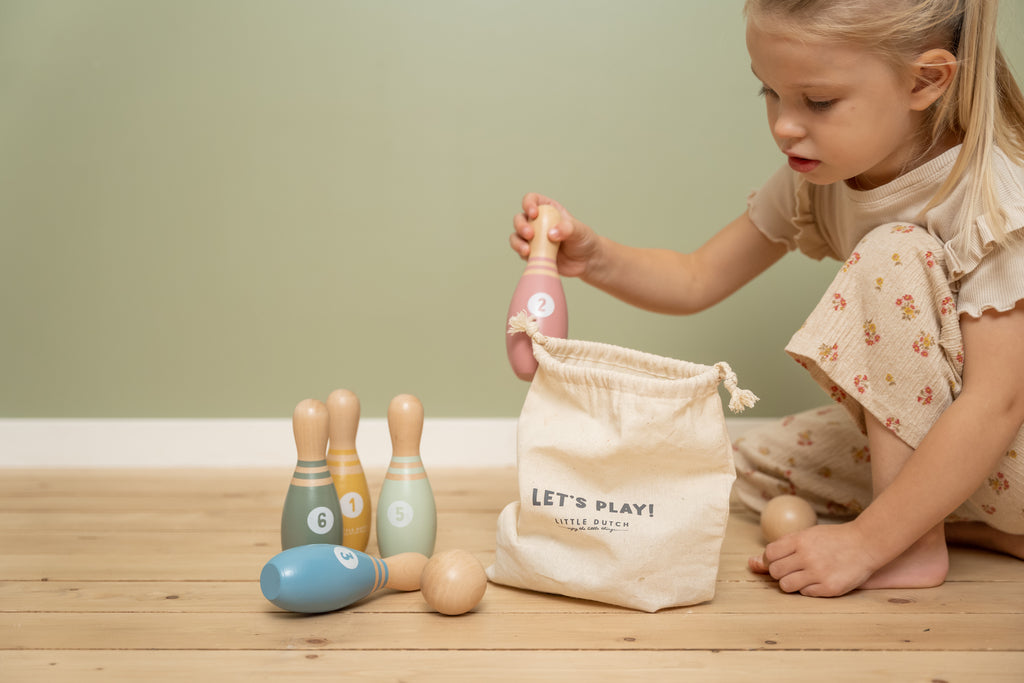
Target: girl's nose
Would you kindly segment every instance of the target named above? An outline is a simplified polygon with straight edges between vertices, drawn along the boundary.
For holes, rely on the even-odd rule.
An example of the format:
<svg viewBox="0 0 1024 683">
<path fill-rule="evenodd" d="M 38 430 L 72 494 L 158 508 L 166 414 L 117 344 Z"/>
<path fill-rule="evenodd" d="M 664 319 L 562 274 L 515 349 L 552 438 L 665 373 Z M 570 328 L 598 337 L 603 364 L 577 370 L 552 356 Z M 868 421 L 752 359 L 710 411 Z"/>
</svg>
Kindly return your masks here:
<svg viewBox="0 0 1024 683">
<path fill-rule="evenodd" d="M 797 118 L 785 111 L 780 111 L 772 123 L 772 131 L 775 138 L 779 140 L 786 139 L 800 139 L 806 135 L 806 130 Z"/>
</svg>

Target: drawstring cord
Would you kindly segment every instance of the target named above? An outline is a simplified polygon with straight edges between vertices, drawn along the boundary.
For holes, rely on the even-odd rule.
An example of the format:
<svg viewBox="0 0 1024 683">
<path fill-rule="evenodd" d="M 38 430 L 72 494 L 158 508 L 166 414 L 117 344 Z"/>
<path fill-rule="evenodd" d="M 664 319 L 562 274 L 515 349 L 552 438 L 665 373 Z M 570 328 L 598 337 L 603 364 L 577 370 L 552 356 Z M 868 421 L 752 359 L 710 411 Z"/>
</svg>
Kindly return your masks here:
<svg viewBox="0 0 1024 683">
<path fill-rule="evenodd" d="M 526 309 L 524 309 L 509 319 L 507 332 L 510 336 L 519 333 L 525 333 L 540 345 L 544 345 L 547 341 L 547 337 L 539 332 L 539 324 L 536 318 L 530 315 Z"/>
<path fill-rule="evenodd" d="M 718 371 L 720 379 L 730 394 L 729 408 L 732 413 L 741 413 L 747 408 L 753 407 L 759 399 L 753 392 L 739 388 L 736 375 L 727 362 L 718 362 L 714 366 Z M 547 337 L 539 332 L 539 322 L 524 309 L 509 319 L 507 331 L 509 335 L 520 333 L 525 333 L 537 343 L 543 346 L 547 341 Z"/>
<path fill-rule="evenodd" d="M 719 376 L 730 395 L 729 409 L 734 413 L 738 413 L 742 412 L 747 408 L 752 408 L 759 399 L 753 392 L 739 388 L 737 376 L 732 370 L 728 363 L 720 362 L 714 365 L 719 372 Z"/>
</svg>

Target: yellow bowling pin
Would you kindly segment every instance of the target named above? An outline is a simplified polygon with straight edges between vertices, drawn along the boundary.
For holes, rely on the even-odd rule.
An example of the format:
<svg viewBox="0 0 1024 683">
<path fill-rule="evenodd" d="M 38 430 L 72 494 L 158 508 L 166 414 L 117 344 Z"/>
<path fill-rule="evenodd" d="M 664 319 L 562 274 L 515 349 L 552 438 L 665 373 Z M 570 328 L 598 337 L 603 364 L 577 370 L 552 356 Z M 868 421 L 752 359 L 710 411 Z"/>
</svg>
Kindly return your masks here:
<svg viewBox="0 0 1024 683">
<path fill-rule="evenodd" d="M 369 542 L 371 526 L 371 500 L 366 478 L 358 456 L 355 441 L 360 415 L 360 404 L 357 396 L 349 390 L 339 389 L 330 394 L 327 400 L 330 422 L 330 435 L 327 462 L 335 486 L 342 518 L 344 546 L 361 551 L 365 550 Z"/>
</svg>

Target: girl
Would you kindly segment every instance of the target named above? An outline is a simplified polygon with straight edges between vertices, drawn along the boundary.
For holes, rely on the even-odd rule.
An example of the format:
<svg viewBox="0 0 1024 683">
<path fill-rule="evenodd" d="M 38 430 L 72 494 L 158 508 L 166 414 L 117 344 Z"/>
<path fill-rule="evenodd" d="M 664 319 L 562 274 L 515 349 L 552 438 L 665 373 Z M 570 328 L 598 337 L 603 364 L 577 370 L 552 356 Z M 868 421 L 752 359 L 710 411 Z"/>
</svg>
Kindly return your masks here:
<svg viewBox="0 0 1024 683">
<path fill-rule="evenodd" d="M 996 44 L 996 0 L 748 0 L 745 10 L 751 68 L 762 83 L 771 133 L 788 162 L 747 201 L 747 210 L 693 253 L 631 248 L 603 238 L 551 199 L 530 193 L 514 220 L 513 249 L 526 258 L 538 204 L 556 205 L 563 217 L 549 235 L 559 243 L 558 268 L 636 306 L 659 312 L 689 314 L 718 303 L 795 248 L 816 259 L 829 256 L 845 263 L 824 296 L 786 350 L 811 372 L 839 405 L 794 416 L 736 442 L 737 495 L 756 510 L 775 494 L 794 493 L 810 501 L 821 514 L 848 518 L 845 523 L 816 526 L 777 540 L 748 562 L 753 571 L 770 574 L 784 591 L 831 597 L 858 588 L 926 587 L 943 583 L 948 567 L 947 541 L 973 544 L 1024 559 L 1024 456 L 1024 378 L 1024 163 L 1024 99 Z"/>
</svg>

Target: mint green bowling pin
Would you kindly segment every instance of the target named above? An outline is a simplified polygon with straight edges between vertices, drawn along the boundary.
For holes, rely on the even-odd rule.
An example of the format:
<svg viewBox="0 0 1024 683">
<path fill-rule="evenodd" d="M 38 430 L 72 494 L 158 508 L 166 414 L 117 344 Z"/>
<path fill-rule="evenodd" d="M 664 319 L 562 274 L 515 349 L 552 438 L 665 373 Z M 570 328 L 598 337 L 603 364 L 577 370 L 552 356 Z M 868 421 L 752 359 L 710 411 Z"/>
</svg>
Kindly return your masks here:
<svg viewBox="0 0 1024 683">
<path fill-rule="evenodd" d="M 321 543 L 342 545 L 342 520 L 335 488 L 326 460 L 326 453 L 329 431 L 329 414 L 325 404 L 315 399 L 305 399 L 297 405 L 293 414 L 293 428 L 298 457 L 297 462 L 284 504 L 281 523 L 281 541 L 283 550 L 302 545 Z"/>
<path fill-rule="evenodd" d="M 418 552 L 428 557 L 432 555 L 436 538 L 436 506 L 432 490 L 420 456 L 420 443 L 424 416 L 422 404 L 415 396 L 405 394 L 394 397 L 388 408 L 388 422 L 393 448 L 393 453 L 378 501 L 376 526 L 378 547 L 382 558 L 406 552 Z"/>
</svg>

